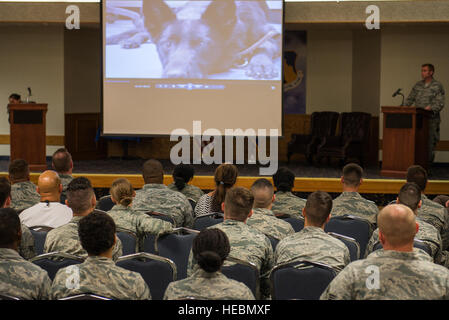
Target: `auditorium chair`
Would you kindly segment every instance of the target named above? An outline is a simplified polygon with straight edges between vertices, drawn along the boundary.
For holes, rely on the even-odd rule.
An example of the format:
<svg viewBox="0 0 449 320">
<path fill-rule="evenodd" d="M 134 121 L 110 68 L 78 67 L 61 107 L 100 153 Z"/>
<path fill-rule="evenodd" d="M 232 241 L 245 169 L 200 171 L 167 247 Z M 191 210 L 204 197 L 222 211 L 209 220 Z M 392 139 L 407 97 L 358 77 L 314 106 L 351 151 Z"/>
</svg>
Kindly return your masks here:
<svg viewBox="0 0 449 320">
<path fill-rule="evenodd" d="M 192 212 L 194 212 L 196 205 L 196 201 L 191 198 L 188 198 L 188 200 L 192 208 Z"/>
<path fill-rule="evenodd" d="M 349 237 L 355 239 L 358 243 L 360 247 L 360 257 L 363 257 L 365 253 L 365 249 L 368 243 L 372 233 L 371 225 L 368 221 L 363 219 L 356 216 L 346 215 L 341 216 L 336 216 L 331 218 L 324 228 L 325 232 L 332 232 Z"/>
<path fill-rule="evenodd" d="M 33 236 L 36 255 L 39 255 L 43 254 L 44 250 L 44 246 L 46 238 L 48 232 L 53 229 L 53 228 L 46 226 L 34 226 L 29 228 L 31 233 Z"/>
<path fill-rule="evenodd" d="M 169 222 L 174 226 L 176 225 L 176 223 L 174 219 L 170 216 L 166 214 L 153 211 L 149 211 L 144 213 L 150 216 L 150 217 L 163 220 Z"/>
<path fill-rule="evenodd" d="M 428 255 L 432 257 L 432 253 L 430 248 L 428 244 L 421 240 L 415 238 L 413 246 L 416 248 L 420 249 L 427 253 Z M 373 251 L 384 248 L 380 242 L 376 242 L 376 243 L 373 248 Z"/>
<path fill-rule="evenodd" d="M 295 232 L 297 232 L 301 231 L 304 227 L 304 219 L 302 218 L 294 218 L 287 215 L 276 215 L 276 217 L 285 221 L 289 223 L 293 228 Z"/>
<path fill-rule="evenodd" d="M 276 248 L 276 247 L 280 240 L 268 235 L 266 235 L 267 237 L 270 241 L 273 251 L 274 252 Z"/>
<path fill-rule="evenodd" d="M 170 282 L 177 280 L 177 269 L 175 263 L 171 260 L 167 258 L 153 254 L 145 253 L 140 252 L 135 254 L 119 257 L 116 263 L 117 266 L 124 268 L 128 270 L 140 273 L 147 284 L 150 290 L 152 300 L 162 300 L 166 289 Z"/>
<path fill-rule="evenodd" d="M 193 241 L 193 240 L 200 231 L 182 227 L 180 228 L 174 228 L 172 232 L 156 236 L 155 243 L 155 250 L 156 254 L 170 259 L 176 264 L 177 270 L 177 278 L 180 280 L 187 277 L 187 270 L 188 260 Z"/>
<path fill-rule="evenodd" d="M 322 158 L 334 158 L 339 159 L 341 164 L 345 164 L 349 158 L 357 158 L 362 166 L 363 166 L 367 159 L 365 159 L 366 147 L 369 143 L 369 139 L 371 116 L 369 113 L 361 112 L 345 112 L 341 114 L 341 127 L 340 134 L 336 136 L 328 136 L 323 138 L 321 143 L 317 148 L 317 161 L 320 162 Z"/>
<path fill-rule="evenodd" d="M 33 263 L 37 265 L 43 269 L 46 270 L 51 280 L 53 280 L 55 276 L 59 269 L 72 265 L 81 263 L 85 260 L 81 257 L 61 252 L 52 252 L 50 253 L 46 253 L 35 257 L 29 260 Z"/>
<path fill-rule="evenodd" d="M 96 206 L 97 209 L 101 210 L 106 212 L 111 210 L 114 205 L 113 201 L 112 203 L 111 195 L 107 195 L 100 198 Z"/>
<path fill-rule="evenodd" d="M 137 237 L 135 234 L 128 231 L 118 229 L 116 234 L 117 236 L 120 240 L 122 244 L 122 254 L 123 256 L 136 253 L 138 250 L 138 246 Z"/>
<path fill-rule="evenodd" d="M 215 225 L 224 221 L 224 217 L 223 213 L 215 212 L 217 213 L 211 213 L 195 217 L 194 220 L 194 224 L 193 229 L 201 231 L 202 230 L 207 228 L 208 227 Z"/>
<path fill-rule="evenodd" d="M 312 163 L 314 154 L 316 153 L 317 147 L 325 136 L 334 136 L 335 134 L 337 123 L 339 116 L 339 112 L 313 112 L 311 116 L 310 134 L 298 134 L 294 133 L 290 136 L 292 138 L 288 144 L 287 151 L 287 159 L 289 163 L 292 155 L 296 153 L 304 154 L 308 163 Z"/>
<path fill-rule="evenodd" d="M 60 300 L 112 300 L 112 299 L 97 295 L 89 293 L 83 293 L 85 294 L 80 294 L 63 298 L 57 299 Z"/>
<path fill-rule="evenodd" d="M 336 275 L 336 270 L 325 264 L 306 261 L 292 261 L 274 267 L 270 276 L 271 294 L 272 300 L 292 300 L 296 299 L 303 300 L 318 300 L 326 288 Z"/>
<path fill-rule="evenodd" d="M 222 266 L 221 271 L 225 276 L 231 279 L 244 283 L 252 292 L 257 299 L 259 292 L 259 282 L 260 274 L 258 269 L 256 265 L 248 261 L 244 261 L 237 258 L 232 257 L 228 256 L 225 261 L 225 264 Z M 233 263 L 230 265 L 228 262 Z"/>
<path fill-rule="evenodd" d="M 357 241 L 353 238 L 342 235 L 332 232 L 328 232 L 328 234 L 343 242 L 347 247 L 349 251 L 350 255 L 350 258 L 351 262 L 360 259 L 360 247 Z"/>
</svg>

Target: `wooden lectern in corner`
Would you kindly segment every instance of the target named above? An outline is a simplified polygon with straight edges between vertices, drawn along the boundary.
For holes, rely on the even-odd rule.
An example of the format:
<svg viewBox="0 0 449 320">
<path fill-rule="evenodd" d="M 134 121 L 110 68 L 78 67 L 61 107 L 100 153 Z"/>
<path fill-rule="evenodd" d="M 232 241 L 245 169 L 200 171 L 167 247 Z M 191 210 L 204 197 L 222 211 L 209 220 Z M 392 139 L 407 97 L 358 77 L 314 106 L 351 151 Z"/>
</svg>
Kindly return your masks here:
<svg viewBox="0 0 449 320">
<path fill-rule="evenodd" d="M 8 104 L 8 108 L 10 124 L 10 160 L 23 159 L 27 161 L 31 171 L 43 171 L 47 169 L 46 160 L 46 120 L 47 104 L 28 103 Z"/>
<path fill-rule="evenodd" d="M 382 166 L 381 175 L 385 176 L 405 178 L 408 167 L 416 164 L 428 169 L 428 143 L 429 127 L 428 122 L 431 112 L 421 108 L 402 106 L 383 106 L 381 110 L 383 114 L 383 129 L 382 152 Z"/>
</svg>

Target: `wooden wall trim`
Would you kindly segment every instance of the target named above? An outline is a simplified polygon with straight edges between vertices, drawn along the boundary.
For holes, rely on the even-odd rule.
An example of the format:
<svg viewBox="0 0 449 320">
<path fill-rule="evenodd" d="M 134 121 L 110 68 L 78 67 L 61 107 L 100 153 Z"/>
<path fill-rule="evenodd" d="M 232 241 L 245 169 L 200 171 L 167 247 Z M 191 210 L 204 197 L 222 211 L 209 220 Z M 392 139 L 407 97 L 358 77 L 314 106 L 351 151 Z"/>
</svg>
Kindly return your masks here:
<svg viewBox="0 0 449 320">
<path fill-rule="evenodd" d="M 46 136 L 46 145 L 51 146 L 64 146 L 65 144 L 65 137 L 63 136 L 59 136 L 53 135 L 51 136 Z M 10 144 L 10 135 L 0 135 L 0 144 Z"/>
</svg>

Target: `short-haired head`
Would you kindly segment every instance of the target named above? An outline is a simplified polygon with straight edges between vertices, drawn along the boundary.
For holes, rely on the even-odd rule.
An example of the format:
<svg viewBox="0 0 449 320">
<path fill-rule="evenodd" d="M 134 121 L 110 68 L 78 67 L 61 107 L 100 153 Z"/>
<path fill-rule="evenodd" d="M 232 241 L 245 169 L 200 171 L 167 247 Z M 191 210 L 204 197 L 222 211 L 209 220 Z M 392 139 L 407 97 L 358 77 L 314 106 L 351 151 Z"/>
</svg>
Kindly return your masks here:
<svg viewBox="0 0 449 320">
<path fill-rule="evenodd" d="M 428 176 L 426 171 L 422 166 L 418 165 L 413 165 L 408 168 L 406 178 L 407 182 L 413 182 L 417 184 L 422 192 L 424 192 L 425 188 L 426 188 Z"/>
<path fill-rule="evenodd" d="M 228 163 L 223 163 L 218 166 L 215 171 L 214 175 L 214 179 L 216 186 L 215 191 L 212 198 L 211 210 L 214 212 L 221 212 L 221 205 L 225 199 L 227 191 L 234 186 L 237 180 L 238 174 L 238 169 L 235 165 Z"/>
<path fill-rule="evenodd" d="M 424 67 L 428 67 L 429 71 L 433 72 L 434 74 L 435 70 L 435 69 L 434 65 L 429 63 L 425 63 L 424 65 L 423 63 L 421 67 L 423 68 Z"/>
<path fill-rule="evenodd" d="M 74 214 L 81 214 L 93 209 L 95 205 L 95 194 L 90 181 L 84 177 L 77 177 L 68 184 L 66 192 L 67 192 L 67 204 L 72 210 Z"/>
<path fill-rule="evenodd" d="M 194 167 L 188 164 L 178 164 L 174 169 L 172 176 L 176 187 L 178 190 L 182 190 L 191 179 L 193 178 L 194 174 Z"/>
<path fill-rule="evenodd" d="M 6 202 L 11 195 L 11 185 L 9 181 L 5 177 L 1 177 L 0 180 L 0 208 L 4 208 L 7 204 Z"/>
<path fill-rule="evenodd" d="M 312 193 L 308 196 L 306 204 L 304 209 L 308 223 L 314 226 L 320 227 L 324 225 L 330 214 L 332 209 L 332 199 L 330 195 L 326 192 L 321 191 L 317 191 Z"/>
<path fill-rule="evenodd" d="M 10 208 L 0 208 L 0 248 L 13 248 L 17 246 L 20 240 L 21 236 L 21 225 L 19 217 L 17 213 L 14 209 Z"/>
<path fill-rule="evenodd" d="M 245 222 L 248 217 L 251 213 L 254 201 L 254 198 L 251 192 L 245 188 L 241 187 L 233 187 L 227 191 L 224 203 L 224 214 L 226 219 L 230 219 Z"/>
<path fill-rule="evenodd" d="M 57 194 L 61 192 L 62 191 L 61 180 L 57 172 L 52 170 L 46 170 L 39 176 L 38 181 L 38 191 L 41 196 L 44 195 Z"/>
<path fill-rule="evenodd" d="M 142 173 L 145 184 L 155 183 L 156 184 L 162 184 L 163 182 L 163 167 L 160 161 L 153 159 L 151 159 L 146 161 L 143 165 L 142 169 Z"/>
<path fill-rule="evenodd" d="M 73 165 L 72 157 L 71 155 L 66 148 L 60 148 L 54 152 L 52 156 L 52 165 L 55 170 L 59 173 L 64 173 L 68 172 L 72 169 Z"/>
<path fill-rule="evenodd" d="M 228 237 L 222 230 L 215 228 L 210 228 L 202 230 L 194 239 L 192 246 L 192 252 L 195 259 L 203 270 L 210 273 L 218 271 L 229 254 L 230 250 L 230 245 Z"/>
<path fill-rule="evenodd" d="M 10 104 L 11 103 L 14 104 L 22 102 L 21 101 L 21 97 L 20 95 L 16 93 L 12 93 L 9 97 L 8 99 Z"/>
<path fill-rule="evenodd" d="M 353 187 L 357 187 L 361 184 L 361 180 L 363 175 L 363 170 L 358 164 L 352 163 L 350 163 L 345 166 L 344 167 L 342 171 L 343 177 L 343 183 L 348 186 Z"/>
<path fill-rule="evenodd" d="M 260 178 L 253 183 L 251 187 L 251 191 L 254 197 L 254 201 L 253 208 L 268 208 L 272 204 L 274 192 L 274 188 L 272 184 L 269 180 L 264 178 Z"/>
<path fill-rule="evenodd" d="M 111 186 L 110 190 L 110 194 L 112 197 L 117 203 L 126 207 L 130 205 L 132 203 L 135 193 L 131 183 L 127 179 L 123 178 L 119 178 L 119 179 L 114 180 Z"/>
<path fill-rule="evenodd" d="M 95 211 L 90 214 L 82 218 L 79 222 L 78 233 L 82 247 L 86 250 L 89 255 L 97 256 L 110 250 L 115 245 L 116 226 L 113 219 L 107 214 L 99 211 Z"/>
<path fill-rule="evenodd" d="M 280 167 L 277 171 L 273 176 L 273 181 L 275 186 L 278 191 L 286 192 L 290 192 L 292 189 L 294 185 L 295 176 L 293 172 L 289 169 L 285 167 Z"/>
<path fill-rule="evenodd" d="M 398 195 L 398 202 L 408 207 L 413 211 L 414 211 L 415 213 L 419 206 L 419 204 L 421 200 L 421 191 L 419 187 L 416 183 L 412 182 L 406 182 L 401 188 Z"/>
<path fill-rule="evenodd" d="M 11 183 L 13 183 L 17 181 L 24 181 L 29 180 L 30 171 L 29 170 L 29 166 L 27 161 L 23 159 L 17 159 L 10 162 L 8 170 Z"/>
<path fill-rule="evenodd" d="M 401 204 L 392 204 L 383 208 L 378 215 L 377 222 L 381 239 L 384 238 L 386 243 L 387 243 L 392 247 L 401 247 L 406 245 L 413 244 L 414 238 L 417 231 L 415 217 L 415 215 L 409 207 Z"/>
</svg>

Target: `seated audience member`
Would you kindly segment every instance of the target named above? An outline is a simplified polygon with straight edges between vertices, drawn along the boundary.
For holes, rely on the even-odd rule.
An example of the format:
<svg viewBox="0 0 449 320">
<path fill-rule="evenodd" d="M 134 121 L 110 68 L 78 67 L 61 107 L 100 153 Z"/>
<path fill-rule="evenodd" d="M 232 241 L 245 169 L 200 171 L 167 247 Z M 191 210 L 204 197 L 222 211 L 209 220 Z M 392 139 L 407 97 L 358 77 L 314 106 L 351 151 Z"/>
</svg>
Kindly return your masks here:
<svg viewBox="0 0 449 320">
<path fill-rule="evenodd" d="M 185 195 L 188 199 L 192 199 L 193 201 L 198 202 L 199 198 L 204 195 L 204 192 L 199 188 L 193 185 L 188 184 L 193 178 L 194 174 L 194 170 L 193 166 L 186 164 L 180 164 L 175 167 L 172 175 L 174 182 L 168 186 L 169 189 L 180 192 Z"/>
<path fill-rule="evenodd" d="M 418 216 L 424 221 L 434 226 L 440 233 L 442 240 L 443 245 L 442 249 L 444 250 L 448 249 L 449 245 L 449 216 L 446 211 L 444 207 L 435 202 L 432 201 L 426 197 L 424 193 L 427 185 L 427 174 L 426 170 L 422 167 L 418 165 L 408 167 L 406 178 L 407 182 L 412 182 L 416 183 L 419 187 L 421 191 L 422 206 L 418 210 Z"/>
<path fill-rule="evenodd" d="M 155 234 L 159 234 L 172 231 L 173 227 L 171 223 L 159 219 L 153 218 L 144 213 L 132 209 L 132 203 L 135 192 L 130 182 L 127 179 L 121 178 L 115 180 L 112 184 L 110 189 L 111 199 L 115 205 L 108 213 L 113 219 L 116 225 L 118 231 L 125 231 L 133 233 L 138 237 L 139 247 L 143 249 L 143 241 L 146 233 Z"/>
<path fill-rule="evenodd" d="M 40 196 L 36 190 L 36 185 L 30 181 L 30 174 L 28 164 L 24 159 L 18 159 L 11 162 L 9 166 L 9 179 L 11 183 L 11 207 L 20 213 L 22 211 L 40 202 Z"/>
<path fill-rule="evenodd" d="M 260 296 L 255 298 L 268 298 L 270 295 L 269 278 L 269 274 L 273 266 L 273 250 L 269 239 L 262 233 L 256 229 L 248 226 L 246 223 L 247 219 L 251 216 L 254 199 L 250 191 L 242 187 L 233 187 L 226 192 L 226 197 L 222 207 L 224 214 L 224 221 L 212 227 L 222 230 L 227 235 L 231 247 L 229 256 L 238 259 L 254 263 L 257 267 L 260 273 Z M 190 275 L 199 267 L 194 260 L 192 252 L 190 252 L 187 274 Z"/>
<path fill-rule="evenodd" d="M 295 232 L 290 223 L 277 218 L 271 210 L 272 205 L 275 200 L 274 189 L 270 181 L 264 178 L 256 180 L 251 187 L 251 191 L 254 197 L 253 213 L 247 221 L 247 225 L 256 229 L 268 236 L 280 240 L 287 236 L 295 233 Z"/>
<path fill-rule="evenodd" d="M 420 187 L 414 183 L 406 183 L 401 188 L 396 203 L 404 205 L 411 209 L 414 213 L 416 222 L 419 226 L 418 232 L 416 234 L 415 238 L 421 240 L 427 244 L 431 250 L 431 257 L 434 262 L 440 264 L 442 252 L 442 244 L 441 237 L 437 229 L 429 223 L 427 223 L 417 216 L 418 210 L 422 204 Z M 374 250 L 374 246 L 379 242 L 379 229 L 376 229 L 373 234 L 366 248 L 365 256 L 367 256 Z"/>
<path fill-rule="evenodd" d="M 192 207 L 185 196 L 181 193 L 170 190 L 163 183 L 163 171 L 162 164 L 156 160 L 152 159 L 145 162 L 143 166 L 143 177 L 145 184 L 142 189 L 137 191 L 133 203 L 133 209 L 137 211 L 146 212 L 152 211 L 168 215 L 174 219 L 175 223 L 175 227 L 193 227 L 193 218 Z"/>
<path fill-rule="evenodd" d="M 80 220 L 78 229 L 79 237 L 82 246 L 88 254 L 87 259 L 81 264 L 73 265 L 62 269 L 57 272 L 52 285 L 52 299 L 57 299 L 80 294 L 89 293 L 113 299 L 126 300 L 146 300 L 151 299 L 149 288 L 139 273 L 130 271 L 117 266 L 112 259 L 113 248 L 116 241 L 116 227 L 112 218 L 105 213 L 101 212 L 93 212 Z M 77 283 L 72 285 L 66 285 L 71 282 L 71 278 L 76 279 Z"/>
<path fill-rule="evenodd" d="M 362 218 L 370 222 L 372 228 L 371 231 L 375 229 L 377 219 L 378 209 L 377 205 L 372 201 L 363 198 L 358 192 L 359 188 L 363 181 L 362 177 L 363 175 L 363 169 L 358 165 L 354 163 L 349 163 L 343 169 L 343 173 L 341 180 L 343 191 L 338 197 L 333 200 L 332 216 L 351 215 Z"/>
<path fill-rule="evenodd" d="M 33 299 L 38 300 L 49 299 L 50 295 L 51 280 L 48 276 L 47 272 L 36 265 L 23 259 L 18 252 L 18 246 L 20 242 L 22 233 L 20 225 L 20 221 L 15 210 L 8 208 L 0 208 L 0 294 L 15 297 L 22 299 Z"/>
<path fill-rule="evenodd" d="M 86 216 L 95 211 L 96 199 L 91 183 L 86 177 L 78 177 L 70 182 L 67 189 L 67 197 L 66 204 L 72 209 L 73 217 L 70 222 L 54 229 L 48 232 L 44 246 L 44 253 L 55 252 L 62 252 L 82 257 L 87 257 L 87 253 L 81 245 L 78 233 L 78 226 L 81 219 Z M 119 238 L 117 241 L 113 249 L 113 259 L 116 260 L 122 255 L 122 245 Z"/>
<path fill-rule="evenodd" d="M 225 163 L 218 166 L 215 171 L 214 176 L 215 186 L 216 184 L 215 190 L 209 193 L 202 196 L 197 203 L 195 209 L 195 216 L 199 216 L 215 212 L 223 212 L 221 206 L 224 201 L 226 194 L 229 189 L 233 187 L 236 182 L 238 175 L 238 170 L 236 166 L 228 163 Z"/>
<path fill-rule="evenodd" d="M 277 215 L 281 215 L 280 214 L 289 216 L 293 218 L 302 218 L 302 211 L 307 201 L 303 199 L 296 196 L 292 193 L 292 189 L 294 185 L 295 177 L 294 173 L 289 169 L 281 166 L 273 176 L 273 181 L 277 191 L 275 194 L 276 199 L 275 200 L 272 207 L 272 211 Z"/>
<path fill-rule="evenodd" d="M 427 299 L 431 300 L 444 299 L 449 299 L 449 270 L 444 267 L 423 259 L 413 249 L 414 238 L 418 228 L 413 211 L 404 205 L 392 204 L 382 209 L 378 215 L 379 238 L 383 248 L 372 253 L 366 259 L 354 261 L 335 277 L 321 296 L 321 299 L 350 300 L 367 300 L 376 299 L 409 300 Z"/>
<path fill-rule="evenodd" d="M 188 297 L 205 300 L 254 300 L 254 296 L 250 289 L 242 283 L 228 278 L 220 272 L 221 266 L 229 254 L 230 250 L 230 246 L 229 241 L 225 233 L 218 229 L 212 228 L 201 231 L 193 240 L 192 251 L 195 260 L 198 262 L 199 268 L 188 278 L 170 283 L 166 290 L 164 297 L 165 300 L 175 300 L 184 299 Z"/>
<path fill-rule="evenodd" d="M 343 242 L 325 233 L 324 228 L 330 218 L 330 214 L 332 207 L 332 199 L 328 193 L 320 191 L 316 191 L 309 195 L 303 213 L 305 222 L 302 230 L 281 240 L 278 244 L 274 253 L 276 265 L 296 260 L 300 261 L 302 260 L 326 264 L 339 272 L 350 262 L 350 257 L 349 250 Z"/>
<path fill-rule="evenodd" d="M 448 216 L 449 214 L 449 196 L 447 195 L 438 195 L 432 200 L 435 202 L 441 205 L 446 208 L 447 214 Z"/>
<path fill-rule="evenodd" d="M 8 100 L 9 104 L 18 104 L 22 103 L 21 98 L 21 96 L 20 95 L 16 93 L 13 93 L 9 96 Z"/>
<path fill-rule="evenodd" d="M 34 238 L 28 227 L 21 223 L 21 230 L 22 234 L 18 249 L 19 254 L 25 259 L 28 260 L 36 256 L 34 242 Z M 6 178 L 2 177 L 0 180 L 0 208 L 9 208 L 11 201 L 11 187 L 10 183 Z"/>
<path fill-rule="evenodd" d="M 64 201 L 66 198 L 66 192 L 68 184 L 73 180 L 72 173 L 73 167 L 73 163 L 71 155 L 66 148 L 60 148 L 53 153 L 52 160 L 52 165 L 53 169 L 57 172 L 61 181 L 63 189 L 61 196 Z"/>
<path fill-rule="evenodd" d="M 39 177 L 37 191 L 41 197 L 41 202 L 21 212 L 20 217 L 22 223 L 29 227 L 38 226 L 45 226 L 55 228 L 68 223 L 72 218 L 72 210 L 65 205 L 60 203 L 60 198 L 62 190 L 62 185 L 58 175 L 55 171 L 48 170 L 43 172 Z"/>
</svg>

